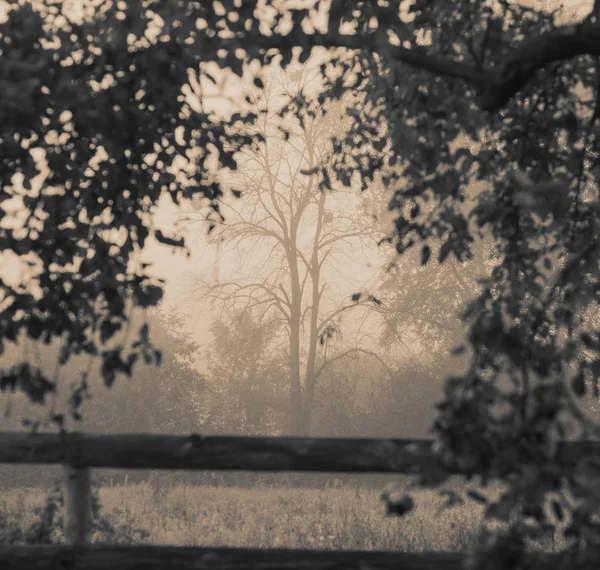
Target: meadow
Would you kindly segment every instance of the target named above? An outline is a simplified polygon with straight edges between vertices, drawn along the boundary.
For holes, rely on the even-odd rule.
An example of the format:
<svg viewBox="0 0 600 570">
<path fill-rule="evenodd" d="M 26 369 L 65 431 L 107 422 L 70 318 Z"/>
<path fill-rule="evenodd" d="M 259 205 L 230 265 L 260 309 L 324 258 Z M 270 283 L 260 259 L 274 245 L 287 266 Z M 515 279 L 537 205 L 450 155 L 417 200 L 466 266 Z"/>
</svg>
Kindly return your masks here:
<svg viewBox="0 0 600 570">
<path fill-rule="evenodd" d="M 91 541 L 206 546 L 230 546 L 272 548 L 349 549 L 421 551 L 431 550 L 464 551 L 473 547 L 481 523 L 482 507 L 472 503 L 440 511 L 443 501 L 434 491 L 421 490 L 415 493 L 416 509 L 405 518 L 387 517 L 379 489 L 355 487 L 325 488 L 242 488 L 184 485 L 160 487 L 144 483 L 99 488 L 98 497 L 104 522 L 93 534 Z M 14 533 L 15 529 L 33 528 L 42 515 L 47 493 L 40 489 L 20 489 L 5 490 L 0 496 L 0 542 L 8 542 L 7 533 L 12 529 L 14 542 L 21 542 Z M 61 541 L 60 517 L 54 519 L 53 541 Z M 106 528 L 113 529 L 107 535 Z"/>
</svg>

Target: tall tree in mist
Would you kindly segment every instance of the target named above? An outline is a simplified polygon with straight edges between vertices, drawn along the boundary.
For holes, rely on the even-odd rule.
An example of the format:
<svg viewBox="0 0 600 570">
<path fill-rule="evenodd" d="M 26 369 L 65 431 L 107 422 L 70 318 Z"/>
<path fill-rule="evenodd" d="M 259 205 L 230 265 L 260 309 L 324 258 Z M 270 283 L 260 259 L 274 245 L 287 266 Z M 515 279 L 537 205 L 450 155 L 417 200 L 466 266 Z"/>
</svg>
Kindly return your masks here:
<svg viewBox="0 0 600 570">
<path fill-rule="evenodd" d="M 289 360 L 289 431 L 296 434 L 310 432 L 318 378 L 332 358 L 339 359 L 366 348 L 354 347 L 336 353 L 334 336 L 340 329 L 340 318 L 348 311 L 359 311 L 359 306 L 377 302 L 367 293 L 353 300 L 345 282 L 340 289 L 339 279 L 343 279 L 360 289 L 362 283 L 352 276 L 352 271 L 360 270 L 360 249 L 373 249 L 384 233 L 378 233 L 357 207 L 356 195 L 351 191 L 332 188 L 321 172 L 331 160 L 333 136 L 344 128 L 345 117 L 338 106 L 332 106 L 330 110 L 317 112 L 302 105 L 303 92 L 311 89 L 311 73 L 314 79 L 314 63 L 282 77 L 279 84 L 273 80 L 264 92 L 255 132 L 265 141 L 254 151 L 246 150 L 238 161 L 239 177 L 233 184 L 234 192 L 244 189 L 240 199 L 227 204 L 227 223 L 215 227 L 211 235 L 223 253 L 235 251 L 240 264 L 239 271 L 229 279 L 220 279 L 210 282 L 200 278 L 199 295 L 205 296 L 224 312 L 244 306 L 257 308 L 283 329 Z M 340 290 L 346 289 L 346 298 L 340 297 Z"/>
</svg>

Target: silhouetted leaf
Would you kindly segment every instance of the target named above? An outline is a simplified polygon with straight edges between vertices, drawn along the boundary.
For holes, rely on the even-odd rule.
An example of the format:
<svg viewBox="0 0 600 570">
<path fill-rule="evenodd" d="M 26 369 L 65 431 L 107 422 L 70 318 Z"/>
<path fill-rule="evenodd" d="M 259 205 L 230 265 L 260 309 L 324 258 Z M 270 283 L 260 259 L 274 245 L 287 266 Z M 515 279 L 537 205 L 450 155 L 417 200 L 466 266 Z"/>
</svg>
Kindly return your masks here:
<svg viewBox="0 0 600 570">
<path fill-rule="evenodd" d="M 572 379 L 571 384 L 572 388 L 576 395 L 581 397 L 585 395 L 586 389 L 586 384 L 584 375 L 581 371 Z"/>
<path fill-rule="evenodd" d="M 114 336 L 115 333 L 121 329 L 122 325 L 120 321 L 105 319 L 102 323 L 100 329 L 100 339 L 102 344 L 106 343 L 110 339 Z"/>
<path fill-rule="evenodd" d="M 162 288 L 155 285 L 146 285 L 137 289 L 134 293 L 134 297 L 136 302 L 139 306 L 144 308 L 153 306 L 157 305 L 161 298 L 162 298 L 163 292 Z"/>
<path fill-rule="evenodd" d="M 175 239 L 165 236 L 159 228 L 155 232 L 155 238 L 161 243 L 175 247 L 183 247 L 185 242 L 184 243 L 184 238 Z"/>
<path fill-rule="evenodd" d="M 487 504 L 488 502 L 488 498 L 476 491 L 472 490 L 468 490 L 467 492 L 467 496 L 477 502 L 483 504 Z"/>
<path fill-rule="evenodd" d="M 394 516 L 402 517 L 408 514 L 414 509 L 415 505 L 414 501 L 411 496 L 406 494 L 402 495 L 399 495 L 395 493 L 389 494 L 383 493 L 382 499 L 386 506 L 386 514 Z"/>
<path fill-rule="evenodd" d="M 429 260 L 431 255 L 431 251 L 429 246 L 428 245 L 424 245 L 421 250 L 421 265 L 423 266 L 427 264 Z"/>
<path fill-rule="evenodd" d="M 562 506 L 558 501 L 554 500 L 551 501 L 552 511 L 557 520 L 562 521 L 564 520 L 564 511 Z"/>
</svg>

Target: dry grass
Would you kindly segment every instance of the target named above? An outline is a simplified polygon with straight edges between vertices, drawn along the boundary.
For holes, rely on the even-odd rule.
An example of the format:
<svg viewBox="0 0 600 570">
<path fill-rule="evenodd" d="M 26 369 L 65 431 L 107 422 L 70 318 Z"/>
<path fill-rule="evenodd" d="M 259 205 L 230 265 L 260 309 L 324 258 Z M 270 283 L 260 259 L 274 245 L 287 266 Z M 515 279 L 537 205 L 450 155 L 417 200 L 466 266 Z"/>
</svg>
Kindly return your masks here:
<svg viewBox="0 0 600 570">
<path fill-rule="evenodd" d="M 406 551 L 465 551 L 474 546 L 483 510 L 474 504 L 461 506 L 440 512 L 441 500 L 433 491 L 420 491 L 415 494 L 417 506 L 414 512 L 402 519 L 387 517 L 378 490 L 343 487 L 324 489 L 258 488 L 253 489 L 180 485 L 168 488 L 158 488 L 146 483 L 100 489 L 99 494 L 103 515 L 116 528 L 145 529 L 150 534 L 146 542 L 153 544 L 260 547 L 351 549 L 394 549 Z M 46 495 L 40 489 L 20 489 L 4 492 L 0 499 L 0 512 L 4 513 L 5 526 L 22 527 L 35 521 L 34 507 L 42 506 Z"/>
</svg>

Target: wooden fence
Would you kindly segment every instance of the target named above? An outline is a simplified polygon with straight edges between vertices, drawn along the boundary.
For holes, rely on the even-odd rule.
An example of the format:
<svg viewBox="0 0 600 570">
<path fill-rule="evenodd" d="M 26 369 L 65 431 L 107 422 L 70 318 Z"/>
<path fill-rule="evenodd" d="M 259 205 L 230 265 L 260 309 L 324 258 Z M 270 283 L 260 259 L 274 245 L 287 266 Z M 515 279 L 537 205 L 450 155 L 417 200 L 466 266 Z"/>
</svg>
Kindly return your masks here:
<svg viewBox="0 0 600 570">
<path fill-rule="evenodd" d="M 86 544 L 90 523 L 90 468 L 182 469 L 193 470 L 233 470 L 275 472 L 281 471 L 413 474 L 423 467 L 433 467 L 437 463 L 430 440 L 372 439 L 225 437 L 216 436 L 116 435 L 0 433 L 0 463 L 61 464 L 65 466 L 65 546 L 0 546 L 0 570 L 164 570 L 222 570 L 227 569 L 286 570 L 369 569 L 425 570 L 457 570 L 462 568 L 466 555 L 458 553 L 407 553 L 388 551 L 317 551 L 284 549 L 201 548 L 139 545 L 130 547 Z M 559 449 L 560 461 L 571 466 L 582 454 L 600 456 L 600 444 L 593 442 L 563 443 Z M 536 558 L 536 568 L 552 568 L 554 558 L 550 555 Z"/>
</svg>

